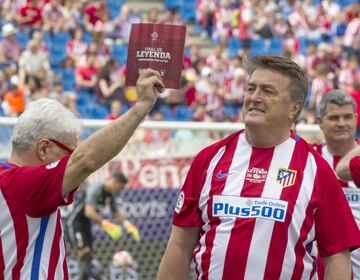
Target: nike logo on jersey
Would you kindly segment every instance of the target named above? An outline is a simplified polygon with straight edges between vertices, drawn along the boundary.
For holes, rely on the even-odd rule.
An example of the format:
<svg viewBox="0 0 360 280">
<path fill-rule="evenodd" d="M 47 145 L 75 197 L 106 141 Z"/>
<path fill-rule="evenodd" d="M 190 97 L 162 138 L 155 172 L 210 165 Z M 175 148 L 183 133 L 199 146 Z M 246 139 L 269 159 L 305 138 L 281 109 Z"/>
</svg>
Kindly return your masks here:
<svg viewBox="0 0 360 280">
<path fill-rule="evenodd" d="M 221 179 L 222 179 L 230 175 L 234 174 L 234 172 L 222 173 L 221 169 L 216 175 L 216 178 Z"/>
</svg>

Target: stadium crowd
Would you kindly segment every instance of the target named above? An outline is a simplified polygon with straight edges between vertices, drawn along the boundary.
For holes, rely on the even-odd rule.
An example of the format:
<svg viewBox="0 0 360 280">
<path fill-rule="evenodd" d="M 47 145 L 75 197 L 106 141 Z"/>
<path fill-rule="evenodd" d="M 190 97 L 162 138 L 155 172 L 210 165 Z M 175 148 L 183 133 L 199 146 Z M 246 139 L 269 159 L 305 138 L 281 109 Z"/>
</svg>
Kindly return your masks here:
<svg viewBox="0 0 360 280">
<path fill-rule="evenodd" d="M 195 1 L 170 1 L 163 1 L 166 9 L 163 13 L 154 8 L 143 14 L 131 8 L 125 1 L 109 0 L 1 0 L 0 77 L 0 116 L 19 116 L 30 101 L 45 97 L 50 97 L 60 101 L 84 118 L 113 119 L 125 112 L 136 100 L 135 88 L 125 86 L 127 43 L 132 22 L 158 22 L 176 24 L 195 23 L 199 38 L 210 38 L 215 47 L 213 53 L 206 57 L 201 54 L 201 47 L 189 37 L 186 43 L 181 88 L 177 90 L 166 89 L 150 115 L 157 120 L 230 121 L 240 121 L 244 86 L 246 79 L 245 63 L 249 58 L 261 53 L 271 53 L 290 57 L 306 71 L 310 82 L 310 94 L 299 121 L 303 123 L 315 123 L 320 98 L 334 88 L 342 89 L 354 97 L 360 108 L 360 73 L 359 68 L 360 46 L 360 4 L 355 1 L 269 0 L 196 0 L 196 8 L 185 17 L 181 17 L 178 4 Z"/>
</svg>

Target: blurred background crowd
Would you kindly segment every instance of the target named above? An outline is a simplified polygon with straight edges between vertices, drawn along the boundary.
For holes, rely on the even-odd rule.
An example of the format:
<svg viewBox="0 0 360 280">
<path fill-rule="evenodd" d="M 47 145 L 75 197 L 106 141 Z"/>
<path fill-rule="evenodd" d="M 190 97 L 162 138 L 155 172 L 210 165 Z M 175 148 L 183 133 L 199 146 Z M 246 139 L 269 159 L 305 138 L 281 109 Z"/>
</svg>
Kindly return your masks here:
<svg viewBox="0 0 360 280">
<path fill-rule="evenodd" d="M 48 97 L 56 99 L 80 114 L 81 118 L 102 119 L 113 119 L 126 112 L 136 99 L 135 88 L 125 86 L 127 44 L 132 23 L 145 22 L 186 25 L 193 28 L 194 32 L 188 32 L 180 90 L 165 90 L 149 117 L 154 120 L 201 121 L 240 121 L 244 88 L 247 76 L 245 63 L 256 54 L 275 54 L 290 57 L 304 69 L 309 77 L 310 87 L 308 98 L 299 122 L 314 124 L 320 98 L 334 88 L 340 88 L 352 95 L 360 107 L 360 73 L 359 69 L 360 47 L 360 4 L 355 0 L 197 0 L 148 1 L 100 0 L 96 1 L 82 0 L 0 0 L 0 23 L 1 27 L 0 48 L 0 116 L 14 117 L 22 113 L 28 103 L 39 98 Z M 139 8 L 142 2 L 162 4 L 144 10 Z M 212 46 L 205 51 L 202 42 L 207 42 Z"/>
</svg>

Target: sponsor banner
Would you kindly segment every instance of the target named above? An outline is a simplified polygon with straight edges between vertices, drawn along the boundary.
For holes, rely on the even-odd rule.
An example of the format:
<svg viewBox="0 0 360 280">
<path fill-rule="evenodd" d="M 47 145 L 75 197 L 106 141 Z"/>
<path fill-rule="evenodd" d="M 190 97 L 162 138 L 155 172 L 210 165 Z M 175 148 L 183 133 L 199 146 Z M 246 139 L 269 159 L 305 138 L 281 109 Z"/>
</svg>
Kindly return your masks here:
<svg viewBox="0 0 360 280">
<path fill-rule="evenodd" d="M 160 241 L 169 239 L 172 222 L 173 213 L 180 190 L 178 189 L 156 189 L 151 190 L 141 189 L 125 189 L 117 195 L 116 199 L 117 209 L 130 221 L 137 227 L 141 235 L 141 240 L 156 240 Z M 93 223 L 93 233 L 95 239 L 110 239 L 103 230 L 100 225 Z M 115 222 L 112 218 L 110 206 L 100 209 L 101 216 Z M 72 210 L 77 201 L 77 197 L 72 205 L 66 207 L 62 207 L 61 212 L 64 219 Z M 132 240 L 131 234 L 130 236 L 123 227 L 123 235 L 119 241 Z"/>
<path fill-rule="evenodd" d="M 98 180 L 102 175 L 102 181 L 108 174 L 108 173 L 114 170 L 118 170 L 127 176 L 129 181 L 127 185 L 127 189 L 176 189 L 181 188 L 189 169 L 193 158 L 191 157 L 185 157 L 187 158 L 164 159 L 126 159 L 117 161 L 113 161 L 109 163 L 107 170 L 102 170 L 92 178 Z"/>
</svg>

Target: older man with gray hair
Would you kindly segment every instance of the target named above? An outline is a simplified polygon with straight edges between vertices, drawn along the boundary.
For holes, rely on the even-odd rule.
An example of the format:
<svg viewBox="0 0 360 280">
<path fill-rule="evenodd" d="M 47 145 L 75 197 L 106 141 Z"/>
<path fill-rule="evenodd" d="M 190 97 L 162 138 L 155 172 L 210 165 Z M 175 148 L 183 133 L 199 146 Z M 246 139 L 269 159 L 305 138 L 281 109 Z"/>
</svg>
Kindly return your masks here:
<svg viewBox="0 0 360 280">
<path fill-rule="evenodd" d="M 325 137 L 325 144 L 315 145 L 314 147 L 325 159 L 334 170 L 342 157 L 355 148 L 359 143 L 356 137 L 357 120 L 358 116 L 356 112 L 356 104 L 352 97 L 344 91 L 336 89 L 330 92 L 321 99 L 319 106 L 319 110 L 320 114 L 317 118 L 320 127 Z M 357 224 L 360 226 L 360 190 L 351 180 L 349 181 L 338 179 L 343 189 Z M 352 266 L 354 279 L 360 279 L 360 250 L 358 249 L 352 252 Z"/>
<path fill-rule="evenodd" d="M 134 131 L 154 105 L 158 95 L 164 88 L 159 72 L 149 69 L 142 71 L 137 82 L 137 102 L 127 113 L 96 132 L 78 145 L 78 139 L 81 125 L 74 115 L 57 101 L 48 99 L 41 99 L 31 104 L 20 117 L 14 129 L 11 158 L 6 162 L 0 162 L 0 279 L 69 279 L 66 262 L 66 256 L 63 232 L 60 220 L 59 206 L 68 204 L 72 202 L 74 192 L 87 177 L 119 153 L 126 144 Z"/>
</svg>

